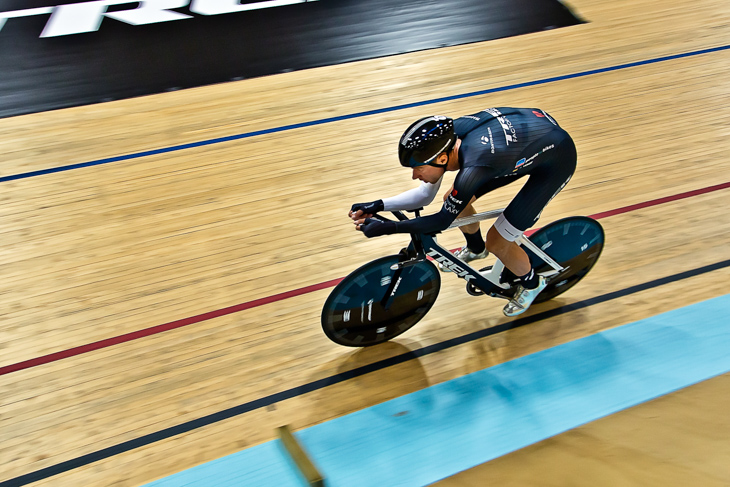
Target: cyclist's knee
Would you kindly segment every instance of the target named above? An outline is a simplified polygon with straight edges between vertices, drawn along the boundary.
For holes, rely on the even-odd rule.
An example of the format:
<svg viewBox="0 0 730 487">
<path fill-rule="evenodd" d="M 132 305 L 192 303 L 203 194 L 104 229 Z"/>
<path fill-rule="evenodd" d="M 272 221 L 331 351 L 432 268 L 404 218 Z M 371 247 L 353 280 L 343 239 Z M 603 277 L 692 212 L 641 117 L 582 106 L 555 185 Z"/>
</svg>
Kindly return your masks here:
<svg viewBox="0 0 730 487">
<path fill-rule="evenodd" d="M 493 254 L 498 256 L 503 254 L 509 247 L 512 243 L 504 238 L 498 231 L 495 226 L 491 226 L 487 233 L 486 246 L 488 251 Z"/>
<path fill-rule="evenodd" d="M 493 226 L 495 232 L 493 235 L 509 242 L 514 242 L 522 235 L 524 231 L 519 229 L 510 222 L 505 215 L 513 205 L 515 201 L 513 201 L 502 214 L 498 217 Z"/>
</svg>

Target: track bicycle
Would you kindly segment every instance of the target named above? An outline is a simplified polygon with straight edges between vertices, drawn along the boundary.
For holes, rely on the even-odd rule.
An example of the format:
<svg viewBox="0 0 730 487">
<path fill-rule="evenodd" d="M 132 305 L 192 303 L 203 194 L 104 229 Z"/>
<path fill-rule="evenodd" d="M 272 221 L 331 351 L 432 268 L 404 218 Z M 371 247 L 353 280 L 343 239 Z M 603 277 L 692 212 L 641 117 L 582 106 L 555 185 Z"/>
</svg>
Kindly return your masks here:
<svg viewBox="0 0 730 487">
<path fill-rule="evenodd" d="M 322 329 L 328 338 L 341 345 L 355 347 L 371 346 L 393 339 L 408 330 L 424 317 L 436 301 L 441 285 L 440 273 L 434 262 L 443 265 L 458 277 L 465 280 L 467 293 L 473 296 L 487 296 L 510 299 L 515 295 L 516 285 L 503 275 L 504 265 L 498 259 L 493 265 L 476 270 L 439 245 L 434 234 L 411 234 L 411 243 L 397 254 L 376 259 L 356 269 L 341 281 L 332 291 L 324 304 L 321 316 Z M 541 228 L 529 237 L 522 235 L 516 242 L 524 248 L 536 272 L 548 279 L 548 284 L 532 304 L 543 302 L 562 294 L 580 281 L 596 263 L 602 251 L 605 236 L 602 226 L 591 217 L 573 216 L 553 222 Z M 447 229 L 455 228 L 498 216 L 504 210 L 493 210 L 457 219 Z M 391 211 L 400 222 L 409 219 L 402 211 Z M 420 216 L 420 210 L 414 210 L 415 216 Z M 378 214 L 373 217 L 388 220 Z"/>
</svg>

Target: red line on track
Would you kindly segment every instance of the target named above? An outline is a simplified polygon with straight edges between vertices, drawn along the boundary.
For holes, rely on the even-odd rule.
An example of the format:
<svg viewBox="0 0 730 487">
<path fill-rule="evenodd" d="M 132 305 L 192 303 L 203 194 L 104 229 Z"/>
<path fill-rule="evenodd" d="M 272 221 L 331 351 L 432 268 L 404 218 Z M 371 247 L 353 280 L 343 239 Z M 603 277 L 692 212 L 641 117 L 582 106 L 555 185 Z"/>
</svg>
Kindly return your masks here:
<svg viewBox="0 0 730 487">
<path fill-rule="evenodd" d="M 46 355 L 0 368 L 0 375 L 6 374 L 89 352 L 160 333 L 252 308 L 275 302 L 337 285 L 343 278 L 336 279 L 266 297 L 175 321 L 80 346 Z"/>
<path fill-rule="evenodd" d="M 719 190 L 730 188 L 730 182 L 720 184 L 675 195 L 652 200 L 642 203 L 632 205 L 591 215 L 590 216 L 595 219 L 599 219 L 633 211 L 661 204 L 704 194 Z"/>
<path fill-rule="evenodd" d="M 335 286 L 345 278 L 340 278 L 281 293 L 198 315 L 95 342 L 9 365 L 0 368 L 0 375 L 3 375 L 45 364 L 93 351 L 171 330 L 256 307 Z M 593 219 L 600 219 L 686 198 L 708 193 L 719 190 L 730 188 L 730 181 L 721 184 L 644 202 L 590 215 Z M 535 229 L 527 234 L 534 233 Z"/>
</svg>

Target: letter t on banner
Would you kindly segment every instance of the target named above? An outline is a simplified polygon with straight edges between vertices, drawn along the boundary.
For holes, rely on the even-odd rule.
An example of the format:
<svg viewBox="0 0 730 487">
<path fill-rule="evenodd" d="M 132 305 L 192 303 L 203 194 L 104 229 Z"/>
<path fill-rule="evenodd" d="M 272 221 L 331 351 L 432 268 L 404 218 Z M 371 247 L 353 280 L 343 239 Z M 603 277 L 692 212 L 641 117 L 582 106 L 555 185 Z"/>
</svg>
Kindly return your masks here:
<svg viewBox="0 0 730 487">
<path fill-rule="evenodd" d="M 41 7 L 39 8 L 35 8 L 13 11 L 8 11 L 0 12 L 0 28 L 1 30 L 5 23 L 8 18 L 14 18 L 31 16 L 38 15 L 49 14 L 53 11 L 54 7 Z"/>
</svg>

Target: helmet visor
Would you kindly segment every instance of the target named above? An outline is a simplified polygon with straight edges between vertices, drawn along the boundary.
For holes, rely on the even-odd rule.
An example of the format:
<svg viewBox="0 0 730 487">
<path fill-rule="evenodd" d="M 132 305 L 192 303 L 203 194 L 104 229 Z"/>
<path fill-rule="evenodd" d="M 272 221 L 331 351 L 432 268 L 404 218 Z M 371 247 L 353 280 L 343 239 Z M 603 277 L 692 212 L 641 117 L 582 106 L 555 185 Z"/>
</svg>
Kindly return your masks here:
<svg viewBox="0 0 730 487">
<path fill-rule="evenodd" d="M 444 167 L 445 165 L 436 164 L 435 161 L 438 156 L 443 153 L 451 150 L 454 141 L 453 139 L 449 139 L 442 148 L 434 153 L 433 150 L 413 150 L 408 161 L 408 166 L 412 168 L 425 165 L 430 165 L 436 167 Z"/>
</svg>

